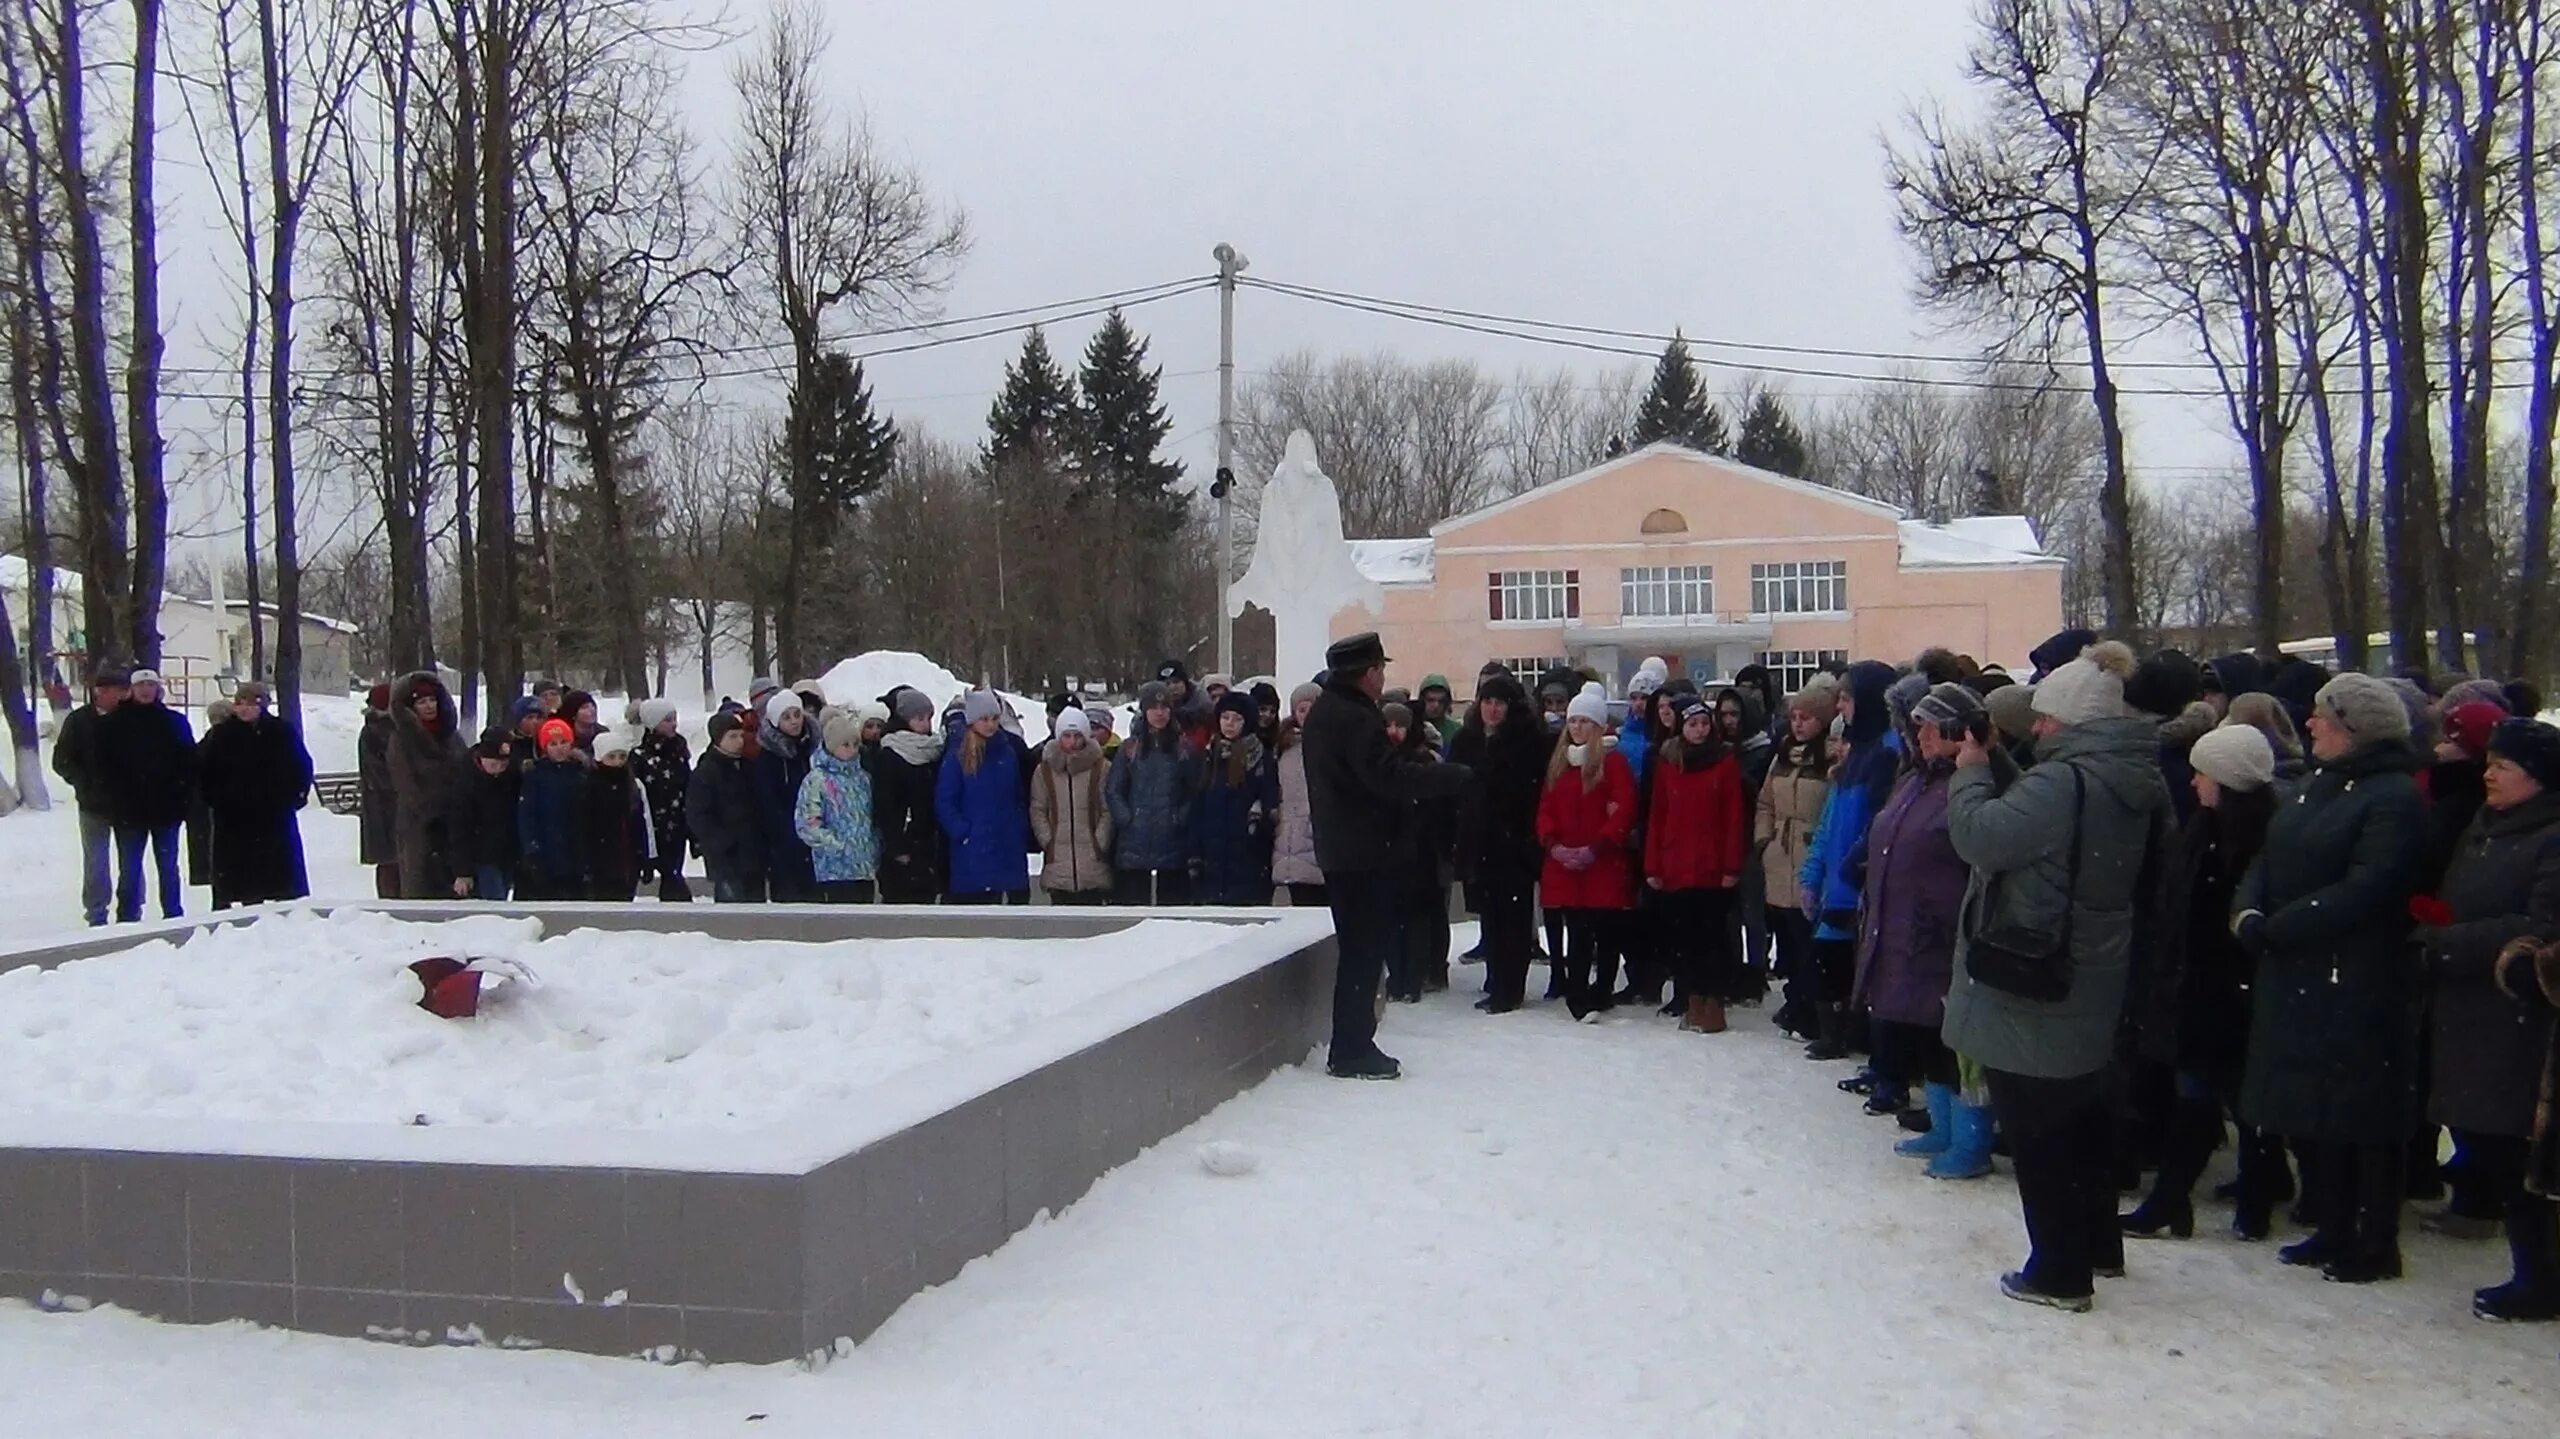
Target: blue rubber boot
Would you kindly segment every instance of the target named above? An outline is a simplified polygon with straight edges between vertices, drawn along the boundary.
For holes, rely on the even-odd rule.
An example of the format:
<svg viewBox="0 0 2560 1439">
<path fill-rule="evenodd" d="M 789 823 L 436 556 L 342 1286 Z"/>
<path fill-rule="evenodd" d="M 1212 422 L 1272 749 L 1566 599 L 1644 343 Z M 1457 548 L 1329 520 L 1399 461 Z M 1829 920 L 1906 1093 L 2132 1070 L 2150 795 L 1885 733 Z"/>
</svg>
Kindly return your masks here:
<svg viewBox="0 0 2560 1439">
<path fill-rule="evenodd" d="M 1959 1099 L 1953 1102 L 1952 1141 L 1948 1149 L 1931 1159 L 1925 1171 L 1929 1178 L 1955 1180 L 1980 1178 L 1992 1174 L 1993 1117 L 1990 1107 L 1965 1104 Z"/>
<path fill-rule="evenodd" d="M 1930 1131 L 1898 1142 L 1894 1147 L 1896 1154 L 1909 1157 L 1934 1157 L 1947 1151 L 1953 1143 L 1953 1112 L 1956 1106 L 1956 1093 L 1951 1087 L 1932 1082 L 1924 1086 L 1924 1096 L 1930 1120 Z"/>
</svg>

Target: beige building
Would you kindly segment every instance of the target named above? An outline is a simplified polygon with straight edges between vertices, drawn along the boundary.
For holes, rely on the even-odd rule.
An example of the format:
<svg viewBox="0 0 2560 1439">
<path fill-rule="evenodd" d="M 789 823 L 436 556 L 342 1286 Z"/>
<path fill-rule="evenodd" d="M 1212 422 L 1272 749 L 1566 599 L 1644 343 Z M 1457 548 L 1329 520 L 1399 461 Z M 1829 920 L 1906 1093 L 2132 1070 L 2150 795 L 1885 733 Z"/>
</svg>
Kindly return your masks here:
<svg viewBox="0 0 2560 1439">
<path fill-rule="evenodd" d="M 1877 658 L 1901 662 L 1936 644 L 2023 672 L 2029 650 L 2061 627 L 2062 560 L 2045 554 L 2023 516 L 1976 517 L 1933 526 L 1876 501 L 1666 444 L 1653 446 L 1436 526 L 1427 537 L 1353 542 L 1360 568 L 1383 589 L 1381 613 L 1354 606 L 1335 615 L 1335 636 L 1377 628 L 1394 660 L 1390 683 L 1412 687 L 1431 673 L 1445 674 L 1463 696 L 1485 660 L 1500 659 L 1533 683 L 1537 669 L 1563 662 L 1593 667 L 1619 690 L 1646 656 L 1660 656 L 1700 683 L 1727 678 L 1751 662 L 1769 665 L 1791 689 L 1826 661 Z"/>
</svg>

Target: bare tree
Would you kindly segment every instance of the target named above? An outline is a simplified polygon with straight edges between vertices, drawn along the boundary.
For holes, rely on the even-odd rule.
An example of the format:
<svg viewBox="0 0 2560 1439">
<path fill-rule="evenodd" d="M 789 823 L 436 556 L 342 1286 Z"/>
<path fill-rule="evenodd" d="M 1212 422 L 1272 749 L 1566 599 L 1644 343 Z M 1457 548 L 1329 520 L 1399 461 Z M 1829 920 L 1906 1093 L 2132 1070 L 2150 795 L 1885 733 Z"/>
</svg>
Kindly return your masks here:
<svg viewBox="0 0 2560 1439">
<path fill-rule="evenodd" d="M 1511 386 L 1496 489 L 1511 496 L 1574 474 L 1603 462 L 1630 433 L 1648 378 L 1640 367 L 1630 366 L 1599 376 L 1586 376 L 1569 368 L 1542 375 L 1521 371 Z"/>
<path fill-rule="evenodd" d="M 2551 268 L 2560 247 L 2545 220 L 2543 189 L 2553 172 L 2541 121 L 2544 85 L 2555 71 L 2544 0 L 2517 0 L 2514 23 L 2504 31 L 2516 85 L 2515 134 L 2518 266 L 2525 306 L 2528 403 L 2525 419 L 2525 472 L 2517 579 L 2505 661 L 2508 674 L 2529 674 L 2539 653 L 2552 561 L 2555 432 L 2560 430 L 2560 313 L 2555 313 Z"/>
<path fill-rule="evenodd" d="M 2067 346 L 2082 356 L 2101 433 L 2104 471 L 2098 499 L 2107 624 L 2120 631 L 2132 623 L 2135 608 L 2129 474 L 2118 387 L 2111 364 L 2109 315 L 2127 206 L 2148 182 L 2152 156 L 2106 131 L 2108 112 L 2118 88 L 2129 83 L 2138 0 L 1980 0 L 1968 76 L 1982 95 L 1984 110 L 1967 124 L 1930 110 L 1912 116 L 1910 145 L 1889 152 L 1888 170 L 1904 233 L 1920 256 L 1922 299 L 1998 329 L 1993 352 L 2051 354 Z"/>
<path fill-rule="evenodd" d="M 830 39 L 818 9 L 802 0 L 781 4 L 730 72 L 743 112 L 733 163 L 731 200 L 740 253 L 750 256 L 760 292 L 754 299 L 788 341 L 792 394 L 817 395 L 817 367 L 830 325 L 838 319 L 914 318 L 924 313 L 945 288 L 969 245 L 965 219 L 934 204 L 919 171 L 891 160 L 860 121 L 843 121 L 832 108 L 818 62 Z M 780 662 L 787 670 L 803 664 L 800 591 L 807 554 L 802 525 L 790 523 L 774 612 Z M 794 510 L 815 500 L 818 480 L 811 425 L 787 426 L 785 503 Z"/>
</svg>

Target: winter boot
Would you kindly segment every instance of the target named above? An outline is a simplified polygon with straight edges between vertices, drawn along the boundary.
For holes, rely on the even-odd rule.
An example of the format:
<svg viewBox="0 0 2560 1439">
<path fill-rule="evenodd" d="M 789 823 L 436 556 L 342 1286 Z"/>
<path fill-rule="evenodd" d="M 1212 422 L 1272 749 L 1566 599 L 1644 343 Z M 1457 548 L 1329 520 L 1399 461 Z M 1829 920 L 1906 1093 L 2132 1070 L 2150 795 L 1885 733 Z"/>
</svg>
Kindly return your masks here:
<svg viewBox="0 0 2560 1439">
<path fill-rule="evenodd" d="M 1849 1053 L 1847 1038 L 1847 1010 L 1845 1005 L 1826 1003 L 1820 1005 L 1817 1013 L 1818 1037 L 1805 1049 L 1805 1058 L 1817 1061 L 1830 1061 L 1846 1058 Z"/>
<path fill-rule="evenodd" d="M 1950 1147 L 1932 1158 L 1925 1171 L 1929 1178 L 1951 1180 L 1977 1179 L 1992 1174 L 1991 1152 L 1994 1124 L 1990 1106 L 1964 1103 L 1960 1096 L 1951 1096 Z"/>
<path fill-rule="evenodd" d="M 1722 1002 L 1702 995 L 1691 995 L 1687 1001 L 1682 1027 L 1684 1031 L 1705 1034 L 1717 1034 L 1727 1031 L 1727 1022 Z"/>
<path fill-rule="evenodd" d="M 1924 1086 L 1924 1096 L 1930 1127 L 1927 1132 L 1897 1143 L 1894 1151 L 1900 1156 L 1933 1158 L 1947 1151 L 1952 1145 L 1954 1124 L 1953 1113 L 1957 1101 L 1955 1089 L 1932 1081 Z"/>
<path fill-rule="evenodd" d="M 2545 1322 L 2560 1319 L 2560 1204 L 2529 1194 L 2512 1197 L 2506 1224 L 2513 1274 L 2509 1282 L 2475 1292 L 2474 1315 L 2491 1322 Z"/>
</svg>

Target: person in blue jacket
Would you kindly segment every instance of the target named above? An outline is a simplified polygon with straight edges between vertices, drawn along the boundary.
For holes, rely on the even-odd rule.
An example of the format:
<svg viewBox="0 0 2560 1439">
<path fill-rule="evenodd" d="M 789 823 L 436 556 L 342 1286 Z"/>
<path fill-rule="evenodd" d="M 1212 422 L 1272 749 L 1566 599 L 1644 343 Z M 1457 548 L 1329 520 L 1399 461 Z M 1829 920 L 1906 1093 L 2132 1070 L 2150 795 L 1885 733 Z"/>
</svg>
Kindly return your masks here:
<svg viewBox="0 0 2560 1439">
<path fill-rule="evenodd" d="M 955 904 L 1020 904 L 1029 902 L 1029 754 L 1020 738 L 1003 727 L 999 700 L 992 692 L 972 690 L 964 700 L 965 729 L 943 759 L 936 786 L 935 813 L 949 847 L 949 875 L 946 901 Z"/>
<path fill-rule="evenodd" d="M 817 737 L 815 724 L 799 694 L 780 689 L 768 697 L 757 733 L 752 764 L 756 780 L 758 825 L 761 829 L 771 902 L 813 902 L 819 899 L 810 848 L 800 837 L 796 822 L 799 792 L 811 768 Z"/>
<path fill-rule="evenodd" d="M 587 898 L 593 844 L 587 815 L 588 763 L 576 752 L 574 730 L 566 720 L 544 720 L 536 734 L 541 754 L 525 771 L 518 797 L 519 874 L 515 897 L 524 900 L 582 900 Z"/>
<path fill-rule="evenodd" d="M 1892 743 L 1886 694 L 1897 678 L 1893 666 L 1869 659 L 1850 666 L 1841 695 L 1848 751 L 1831 772 L 1831 785 L 1800 876 L 1804 912 L 1816 919 L 1812 945 L 1819 975 L 1817 1037 L 1806 1050 L 1808 1058 L 1827 1060 L 1848 1056 L 1848 1004 L 1854 979 L 1864 842 L 1867 829 L 1887 798 L 1898 773 L 1899 758 Z"/>
<path fill-rule="evenodd" d="M 1273 834 L 1280 803 L 1276 762 L 1253 733 L 1256 706 L 1249 693 L 1233 691 L 1220 699 L 1194 814 L 1193 834 L 1199 869 L 1197 900 L 1205 905 L 1263 906 L 1274 897 L 1270 866 Z"/>
</svg>

